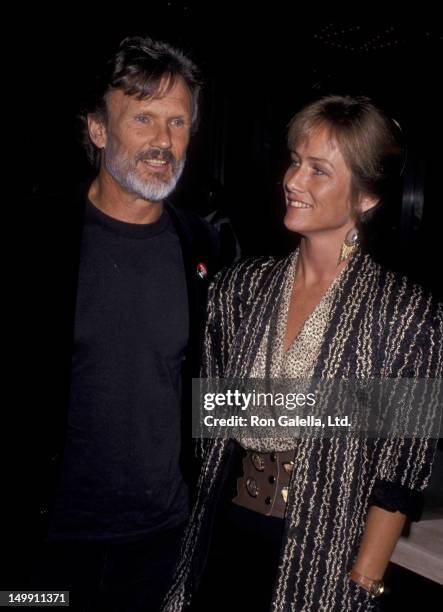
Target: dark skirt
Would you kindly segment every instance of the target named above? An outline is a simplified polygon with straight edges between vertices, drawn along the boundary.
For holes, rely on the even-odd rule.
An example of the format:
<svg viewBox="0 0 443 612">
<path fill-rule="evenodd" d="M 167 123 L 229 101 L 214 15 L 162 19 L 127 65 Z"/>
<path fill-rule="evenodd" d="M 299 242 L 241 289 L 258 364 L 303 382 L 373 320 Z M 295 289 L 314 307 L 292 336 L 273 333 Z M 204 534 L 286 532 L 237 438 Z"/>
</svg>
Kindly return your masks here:
<svg viewBox="0 0 443 612">
<path fill-rule="evenodd" d="M 191 612 L 249 612 L 269 612 L 274 582 L 277 570 L 284 525 L 283 519 L 263 515 L 232 503 L 232 486 L 228 487 L 229 494 L 224 497 L 219 506 L 215 522 L 209 554 L 199 587 L 192 600 Z M 235 468 L 231 473 L 230 481 L 231 485 L 237 474 Z"/>
</svg>

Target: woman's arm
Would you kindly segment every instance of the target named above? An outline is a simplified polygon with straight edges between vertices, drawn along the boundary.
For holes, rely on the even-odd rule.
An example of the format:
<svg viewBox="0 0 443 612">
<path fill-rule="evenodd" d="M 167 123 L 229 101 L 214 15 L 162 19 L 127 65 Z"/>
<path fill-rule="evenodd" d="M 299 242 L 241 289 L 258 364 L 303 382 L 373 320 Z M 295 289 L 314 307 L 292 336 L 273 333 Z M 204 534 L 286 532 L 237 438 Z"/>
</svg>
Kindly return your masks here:
<svg viewBox="0 0 443 612">
<path fill-rule="evenodd" d="M 362 539 L 357 557 L 353 567 L 354 571 L 373 580 L 380 580 L 383 576 L 398 539 L 403 529 L 407 516 L 399 511 L 391 512 L 383 509 L 377 506 L 371 506 L 369 509 L 364 533 Z"/>
</svg>

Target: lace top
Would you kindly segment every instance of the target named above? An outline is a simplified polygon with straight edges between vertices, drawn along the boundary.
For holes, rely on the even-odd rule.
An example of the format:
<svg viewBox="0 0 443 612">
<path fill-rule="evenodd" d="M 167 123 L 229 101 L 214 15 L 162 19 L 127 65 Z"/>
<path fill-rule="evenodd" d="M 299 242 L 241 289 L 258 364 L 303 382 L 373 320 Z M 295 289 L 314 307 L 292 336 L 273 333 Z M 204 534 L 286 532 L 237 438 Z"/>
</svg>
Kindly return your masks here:
<svg viewBox="0 0 443 612">
<path fill-rule="evenodd" d="M 272 333 L 272 320 L 268 324 L 250 374 L 250 378 L 295 379 L 302 379 L 311 377 L 313 373 L 329 318 L 330 311 L 343 269 L 330 285 L 317 305 L 304 323 L 300 331 L 286 352 L 284 350 L 284 344 L 289 310 L 298 256 L 298 248 L 293 255 L 291 264 L 288 268 L 285 278 L 285 284 L 280 303 L 276 304 L 277 311 L 276 324 L 276 333 Z M 252 437 L 253 430 L 245 428 L 240 432 L 236 432 L 235 436 L 238 442 L 245 448 L 264 452 L 288 450 L 295 447 L 298 438 L 258 438 Z"/>
</svg>

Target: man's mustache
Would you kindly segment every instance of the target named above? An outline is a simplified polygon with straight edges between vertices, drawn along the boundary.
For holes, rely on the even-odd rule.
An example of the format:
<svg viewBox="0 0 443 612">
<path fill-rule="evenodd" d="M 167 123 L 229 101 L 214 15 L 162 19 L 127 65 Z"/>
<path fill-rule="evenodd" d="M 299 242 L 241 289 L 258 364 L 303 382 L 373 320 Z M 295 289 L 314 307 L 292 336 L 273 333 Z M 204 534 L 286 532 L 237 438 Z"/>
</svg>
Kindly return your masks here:
<svg viewBox="0 0 443 612">
<path fill-rule="evenodd" d="M 155 159 L 165 161 L 175 165 L 176 160 L 170 150 L 152 147 L 147 150 L 139 152 L 136 156 L 136 161 L 145 161 L 151 159 Z"/>
</svg>

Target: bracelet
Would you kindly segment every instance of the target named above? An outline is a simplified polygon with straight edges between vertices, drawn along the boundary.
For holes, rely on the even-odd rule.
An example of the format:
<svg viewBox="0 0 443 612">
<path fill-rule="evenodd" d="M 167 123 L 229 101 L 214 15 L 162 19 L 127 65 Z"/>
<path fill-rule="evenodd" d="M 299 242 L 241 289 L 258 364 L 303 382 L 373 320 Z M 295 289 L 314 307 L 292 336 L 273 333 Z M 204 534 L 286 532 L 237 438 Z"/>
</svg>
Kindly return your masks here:
<svg viewBox="0 0 443 612">
<path fill-rule="evenodd" d="M 380 596 L 384 591 L 384 584 L 382 580 L 376 580 L 363 575 L 359 573 L 352 569 L 348 574 L 349 578 L 368 592 L 371 596 L 376 597 Z"/>
</svg>

